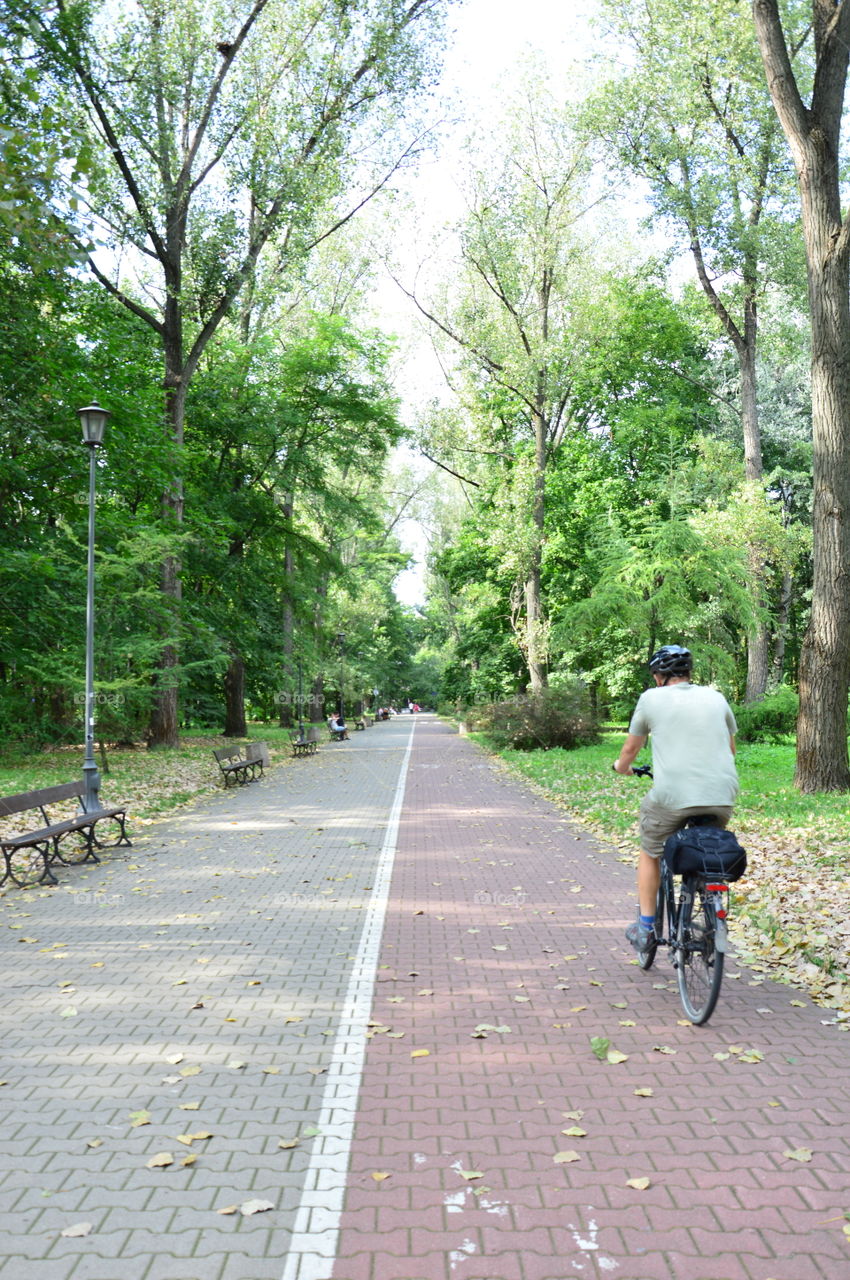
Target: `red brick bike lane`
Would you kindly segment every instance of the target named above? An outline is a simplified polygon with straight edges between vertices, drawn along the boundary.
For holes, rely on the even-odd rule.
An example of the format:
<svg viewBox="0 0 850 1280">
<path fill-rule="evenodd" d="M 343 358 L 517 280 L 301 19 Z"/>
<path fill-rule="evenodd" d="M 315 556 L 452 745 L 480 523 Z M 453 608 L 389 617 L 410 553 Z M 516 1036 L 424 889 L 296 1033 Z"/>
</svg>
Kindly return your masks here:
<svg viewBox="0 0 850 1280">
<path fill-rule="evenodd" d="M 632 861 L 572 826 L 555 807 L 441 722 L 425 717 L 418 723 L 408 775 L 333 1280 L 564 1280 L 568 1277 L 613 1277 L 622 1280 L 848 1280 L 850 1241 L 843 1229 L 850 1204 L 850 1155 L 847 1130 L 850 1041 L 829 1014 L 796 991 L 767 981 L 730 958 L 719 1005 L 708 1027 L 696 1028 L 684 1021 L 672 969 L 663 955 L 650 973 L 639 972 L 622 932 L 635 909 Z M 605 1037 L 622 1061 L 601 1061 L 591 1049 L 592 1037 Z"/>
</svg>

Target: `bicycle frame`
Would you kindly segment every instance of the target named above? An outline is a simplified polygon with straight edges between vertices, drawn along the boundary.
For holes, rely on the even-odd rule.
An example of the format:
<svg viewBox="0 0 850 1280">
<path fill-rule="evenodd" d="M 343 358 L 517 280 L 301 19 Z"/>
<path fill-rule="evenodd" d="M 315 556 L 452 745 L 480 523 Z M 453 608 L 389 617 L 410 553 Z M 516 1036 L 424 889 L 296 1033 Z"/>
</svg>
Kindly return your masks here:
<svg viewBox="0 0 850 1280">
<path fill-rule="evenodd" d="M 677 976 L 683 1008 L 689 1019 L 697 1025 L 707 1022 L 715 1007 L 719 994 L 727 945 L 728 887 L 723 881 L 707 881 L 696 874 L 682 877 L 677 900 L 675 878 L 667 865 L 662 863 L 655 922 L 655 942 L 650 951 L 638 955 L 641 968 L 651 968 L 657 946 L 666 946 Z"/>
</svg>

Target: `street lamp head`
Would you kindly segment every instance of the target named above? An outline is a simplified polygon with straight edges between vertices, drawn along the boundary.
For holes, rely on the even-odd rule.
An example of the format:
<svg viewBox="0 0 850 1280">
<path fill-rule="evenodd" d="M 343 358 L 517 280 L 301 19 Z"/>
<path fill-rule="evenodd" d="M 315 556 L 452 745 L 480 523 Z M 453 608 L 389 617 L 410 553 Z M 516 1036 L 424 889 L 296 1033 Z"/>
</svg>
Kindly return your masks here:
<svg viewBox="0 0 850 1280">
<path fill-rule="evenodd" d="M 103 440 L 105 425 L 111 414 L 96 403 L 94 403 L 77 411 L 81 421 L 83 434 L 83 442 L 93 446 L 101 444 Z"/>
</svg>

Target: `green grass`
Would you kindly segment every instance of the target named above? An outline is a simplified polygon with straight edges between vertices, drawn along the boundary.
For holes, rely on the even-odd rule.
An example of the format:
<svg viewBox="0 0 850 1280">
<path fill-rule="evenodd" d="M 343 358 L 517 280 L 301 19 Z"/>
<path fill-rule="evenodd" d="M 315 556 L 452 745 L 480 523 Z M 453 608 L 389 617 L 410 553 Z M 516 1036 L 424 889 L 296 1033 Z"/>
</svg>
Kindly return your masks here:
<svg viewBox="0 0 850 1280">
<path fill-rule="evenodd" d="M 132 749 L 108 748 L 106 753 L 109 769 L 105 772 L 100 751 L 95 752 L 101 775 L 101 792 L 105 802 L 127 804 L 133 816 L 149 820 L 221 787 L 221 775 L 212 755 L 212 749 L 238 741 L 210 732 L 193 730 L 181 735 L 181 747 L 148 751 L 142 746 Z M 36 790 L 80 779 L 84 748 L 80 745 L 49 748 L 36 752 L 12 744 L 0 755 L 0 796 Z M 274 764 L 289 757 L 290 731 L 275 725 L 250 724 L 248 740 L 266 740 Z"/>
<path fill-rule="evenodd" d="M 799 842 L 825 862 L 842 862 L 850 851 L 850 807 L 845 793 L 800 794 L 793 786 L 794 746 L 790 741 L 777 744 L 739 744 L 737 761 L 741 785 L 734 821 L 736 829 Z M 645 779 L 620 777 L 610 769 L 623 741 L 622 732 L 607 732 L 598 744 L 569 751 L 559 750 L 524 752 L 505 750 L 497 753 L 513 768 L 554 795 L 568 809 L 589 824 L 618 839 L 635 830 L 637 807 L 649 784 Z M 637 763 L 650 763 L 650 753 L 647 749 Z"/>
</svg>

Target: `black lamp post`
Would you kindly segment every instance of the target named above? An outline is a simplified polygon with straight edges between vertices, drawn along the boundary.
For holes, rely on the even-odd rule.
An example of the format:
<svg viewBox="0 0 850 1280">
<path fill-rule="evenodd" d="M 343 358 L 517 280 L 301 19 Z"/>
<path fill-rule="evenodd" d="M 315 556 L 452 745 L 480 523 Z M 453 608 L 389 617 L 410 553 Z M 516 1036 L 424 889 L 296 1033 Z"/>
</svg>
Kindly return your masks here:
<svg viewBox="0 0 850 1280">
<path fill-rule="evenodd" d="M 344 723 L 345 717 L 344 694 L 344 657 L 345 633 L 337 633 L 336 640 L 339 649 L 340 665 L 340 688 L 338 713 L 340 718 Z"/>
<path fill-rule="evenodd" d="M 102 443 L 109 412 L 94 403 L 77 411 L 81 421 L 84 442 L 89 448 L 89 490 L 86 633 L 85 718 L 85 756 L 83 766 L 83 775 L 85 786 L 84 804 L 87 812 L 98 808 L 100 779 L 94 755 L 94 563 L 96 448 Z"/>
</svg>

